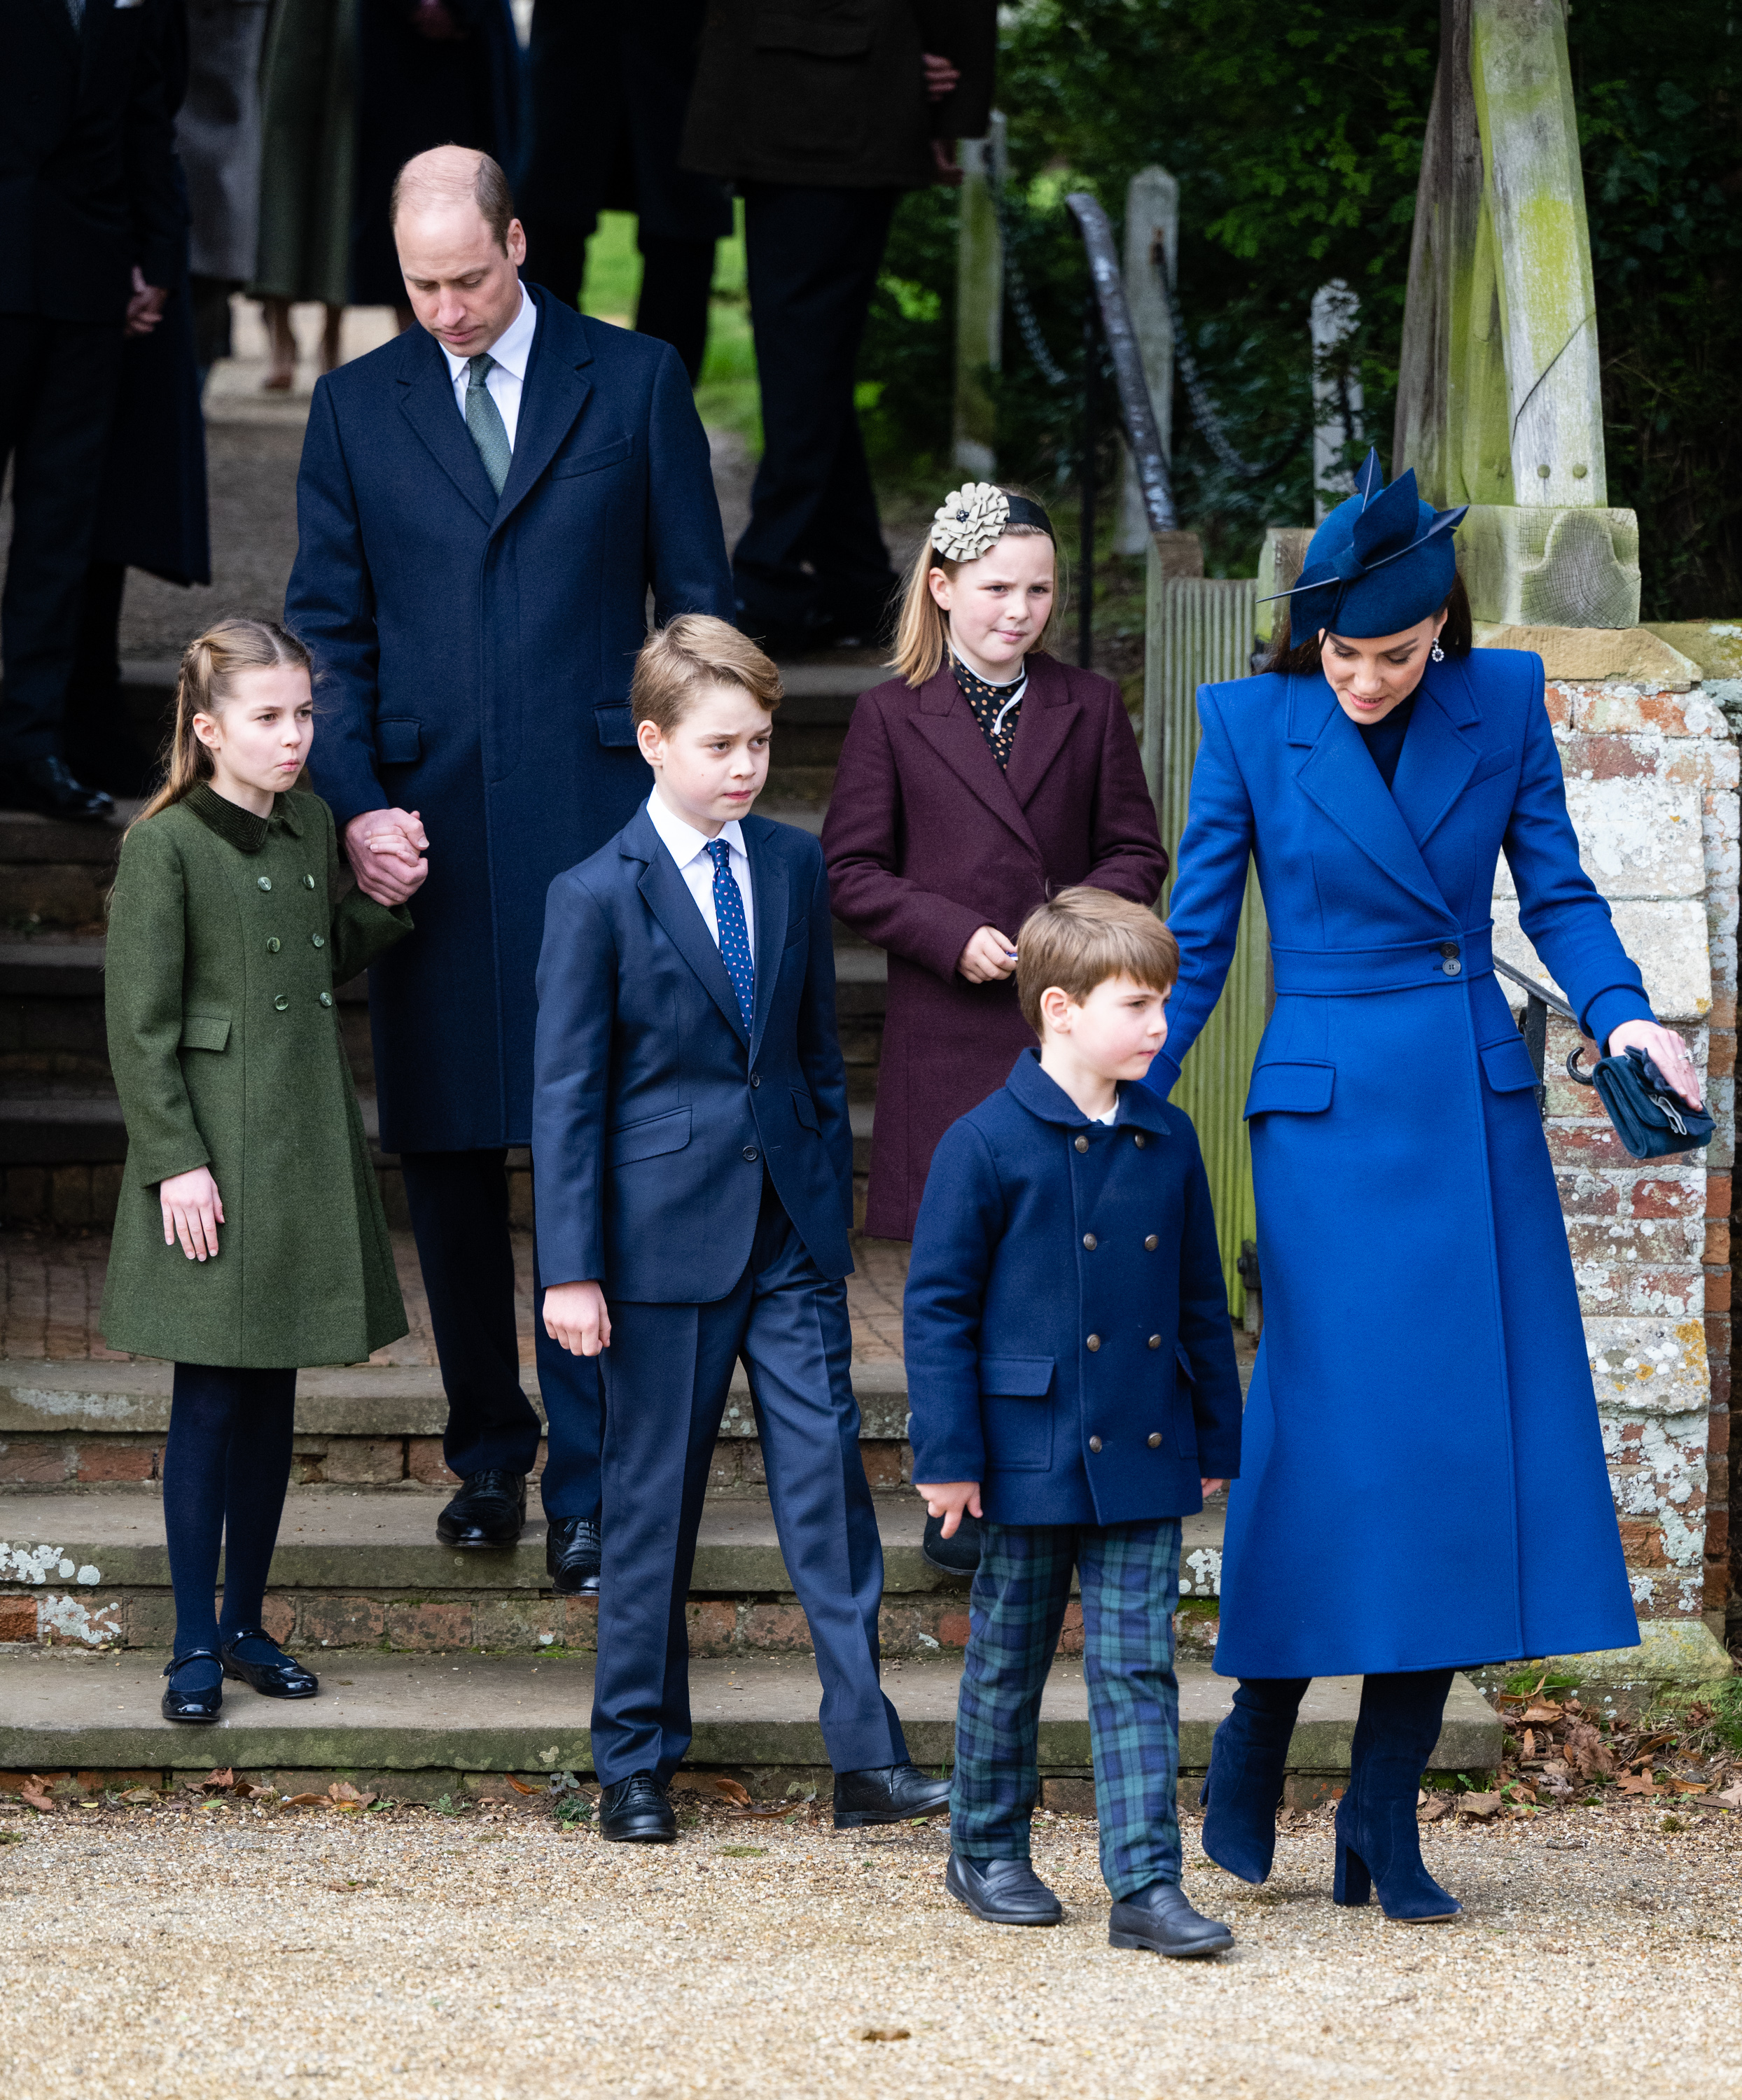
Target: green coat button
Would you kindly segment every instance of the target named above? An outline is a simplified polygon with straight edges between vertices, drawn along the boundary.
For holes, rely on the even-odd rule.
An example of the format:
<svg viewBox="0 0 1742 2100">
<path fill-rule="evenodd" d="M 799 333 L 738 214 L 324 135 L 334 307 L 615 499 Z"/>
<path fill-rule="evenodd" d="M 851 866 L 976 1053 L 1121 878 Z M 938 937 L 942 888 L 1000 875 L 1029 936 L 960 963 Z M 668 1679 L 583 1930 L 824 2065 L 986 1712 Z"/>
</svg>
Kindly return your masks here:
<svg viewBox="0 0 1742 2100">
<path fill-rule="evenodd" d="M 316 888 L 316 878 L 311 874 L 305 874 L 303 879 L 303 886 L 309 890 L 313 891 Z"/>
<path fill-rule="evenodd" d="M 330 1008 L 334 1003 L 331 995 L 325 990 L 318 995 L 320 1004 L 325 1008 Z"/>
<path fill-rule="evenodd" d="M 276 1010 L 282 1012 L 288 1010 L 290 1002 L 287 995 L 281 993 L 276 996 L 273 1003 Z"/>
<path fill-rule="evenodd" d="M 317 950 L 324 948 L 326 944 L 325 937 L 316 933 L 311 936 L 313 946 Z"/>
<path fill-rule="evenodd" d="M 257 886 L 262 892 L 271 892 L 272 886 L 270 878 L 263 876 L 257 879 Z"/>
<path fill-rule="evenodd" d="M 270 954 L 279 953 L 281 944 L 278 937 L 269 937 L 265 944 L 267 952 Z"/>
</svg>

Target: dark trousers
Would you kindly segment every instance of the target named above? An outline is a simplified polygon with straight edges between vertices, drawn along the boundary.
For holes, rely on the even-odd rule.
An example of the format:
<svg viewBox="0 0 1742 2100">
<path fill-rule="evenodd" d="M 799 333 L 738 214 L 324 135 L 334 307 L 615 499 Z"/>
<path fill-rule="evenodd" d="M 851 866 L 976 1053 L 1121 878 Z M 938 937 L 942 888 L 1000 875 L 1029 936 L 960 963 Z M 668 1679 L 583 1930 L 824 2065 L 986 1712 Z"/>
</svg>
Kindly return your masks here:
<svg viewBox="0 0 1742 2100">
<path fill-rule="evenodd" d="M 170 1421 L 165 1450 L 163 1500 L 166 1535 L 176 1611 L 175 1654 L 212 1648 L 259 1623 L 291 1467 L 296 1371 L 175 1364 Z M 225 1564 L 222 1634 L 214 1601 L 221 1547 Z"/>
<path fill-rule="evenodd" d="M 643 266 L 634 324 L 636 331 L 670 343 L 678 351 L 693 386 L 700 377 L 705 351 L 716 241 L 657 236 L 643 232 L 637 235 Z M 546 287 L 568 304 L 577 304 L 583 281 L 589 232 L 576 223 L 554 218 L 528 219 L 528 254 L 522 273 L 527 280 Z"/>
<path fill-rule="evenodd" d="M 26 315 L 0 315 L 0 479 L 9 459 L 13 465 L 13 531 L 0 615 L 0 665 L 3 665 L 4 695 L 0 710 L 0 762 L 60 756 L 66 694 L 73 663 L 84 580 L 98 518 L 123 348 L 120 324 L 56 322 Z"/>
<path fill-rule="evenodd" d="M 851 1339 L 844 1283 L 822 1277 L 769 1186 L 766 1189 L 749 1264 L 734 1290 L 712 1304 L 612 1303 L 612 1340 L 603 1359 L 606 1392 L 603 1562 L 591 1742 L 596 1775 L 607 1785 L 642 1771 L 670 1780 L 692 1741 L 685 1608 L 706 1485 L 735 1361 L 745 1361 L 779 1542 L 789 1581 L 807 1617 L 822 1690 L 820 1723 L 828 1756 L 837 1771 L 887 1767 L 908 1758 L 900 1721 L 880 1687 L 878 1625 L 883 1566 L 875 1513 L 858 1445 L 860 1416 L 850 1383 Z"/>
<path fill-rule="evenodd" d="M 733 554 L 734 577 L 745 624 L 752 632 L 800 629 L 833 620 L 869 629 L 882 619 L 895 585 L 882 532 L 854 401 L 856 360 L 896 198 L 894 191 L 755 184 L 745 187 L 747 276 L 761 392 L 765 450 L 753 487 L 751 521 Z"/>
<path fill-rule="evenodd" d="M 402 1154 L 405 1184 L 449 1408 L 444 1450 L 448 1468 L 462 1477 L 491 1468 L 529 1475 L 536 1465 L 541 1424 L 521 1385 L 504 1150 Z M 598 1518 L 603 1400 L 597 1362 L 571 1356 L 549 1338 L 536 1307 L 542 1292 L 535 1269 L 535 1358 L 548 1427 L 548 1451 L 539 1488 L 546 1518 Z"/>
</svg>

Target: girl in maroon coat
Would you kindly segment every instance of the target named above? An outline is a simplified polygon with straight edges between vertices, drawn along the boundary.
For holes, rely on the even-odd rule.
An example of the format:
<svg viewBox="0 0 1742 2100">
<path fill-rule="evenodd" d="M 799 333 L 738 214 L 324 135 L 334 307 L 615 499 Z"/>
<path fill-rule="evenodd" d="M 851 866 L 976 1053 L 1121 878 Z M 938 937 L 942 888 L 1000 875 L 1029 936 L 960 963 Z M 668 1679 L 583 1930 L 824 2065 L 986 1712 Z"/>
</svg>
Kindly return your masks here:
<svg viewBox="0 0 1742 2100">
<path fill-rule="evenodd" d="M 1003 1083 L 1017 1055 L 1034 1039 L 1019 1013 L 1014 981 L 1016 928 L 1054 889 L 1085 884 L 1152 905 L 1168 869 L 1135 739 L 1117 686 L 1095 673 L 1067 667 L 1041 651 L 1056 602 L 1055 548 L 1049 518 L 1038 503 L 1011 490 L 975 483 L 948 496 L 907 578 L 891 680 L 860 696 L 847 734 L 822 836 L 835 913 L 843 923 L 888 952 L 887 1003 L 873 1144 L 866 1229 L 871 1234 L 910 1240 L 934 1148 L 951 1124 Z"/>
</svg>

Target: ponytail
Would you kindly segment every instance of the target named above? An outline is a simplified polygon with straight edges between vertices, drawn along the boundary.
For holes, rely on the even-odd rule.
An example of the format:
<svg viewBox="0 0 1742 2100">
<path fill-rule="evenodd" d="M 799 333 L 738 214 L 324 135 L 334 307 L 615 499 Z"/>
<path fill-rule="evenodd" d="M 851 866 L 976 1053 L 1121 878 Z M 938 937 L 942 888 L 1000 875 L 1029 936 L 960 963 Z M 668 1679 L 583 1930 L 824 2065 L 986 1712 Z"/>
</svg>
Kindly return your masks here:
<svg viewBox="0 0 1742 2100">
<path fill-rule="evenodd" d="M 163 759 L 165 781 L 133 820 L 142 823 L 181 801 L 213 773 L 212 756 L 194 732 L 194 717 L 214 713 L 231 696 L 231 682 L 241 671 L 286 667 L 312 670 L 309 652 L 298 640 L 275 623 L 234 617 L 218 622 L 190 642 L 182 657 L 178 680 L 174 729 Z"/>
<path fill-rule="evenodd" d="M 912 686 L 921 686 L 937 673 L 948 652 L 948 617 L 931 595 L 929 573 L 935 567 L 953 580 L 965 563 L 939 555 L 928 536 L 911 562 L 904 583 L 893 651 L 887 665 Z M 1063 552 L 1055 545 L 1056 589 L 1051 612 L 1028 653 L 1045 646 L 1053 621 L 1063 610 L 1067 584 Z M 1010 523 L 999 537 L 1053 537 L 1042 527 L 1030 523 Z M 1019 489 L 1006 488 L 1003 493 L 1012 497 L 1026 494 Z"/>
</svg>

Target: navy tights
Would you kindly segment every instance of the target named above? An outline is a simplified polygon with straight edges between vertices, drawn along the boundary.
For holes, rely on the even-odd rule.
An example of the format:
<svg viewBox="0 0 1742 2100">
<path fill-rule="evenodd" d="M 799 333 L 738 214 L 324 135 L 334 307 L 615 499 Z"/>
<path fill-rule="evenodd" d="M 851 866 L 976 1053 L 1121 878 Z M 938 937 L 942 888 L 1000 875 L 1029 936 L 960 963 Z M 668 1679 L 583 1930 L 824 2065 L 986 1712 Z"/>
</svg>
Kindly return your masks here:
<svg viewBox="0 0 1742 2100">
<path fill-rule="evenodd" d="M 245 1627 L 259 1626 L 291 1465 L 296 1371 L 175 1365 L 171 1418 L 164 1461 L 164 1514 L 176 1611 L 175 1653 L 218 1647 Z M 200 1661 L 177 1672 L 175 1683 L 182 1690 L 207 1688 L 221 1681 L 219 1665 Z M 213 1607 L 222 1546 L 225 1575 L 221 1626 Z M 243 1652 L 263 1661 L 272 1651 L 269 1643 L 256 1643 Z"/>
</svg>

